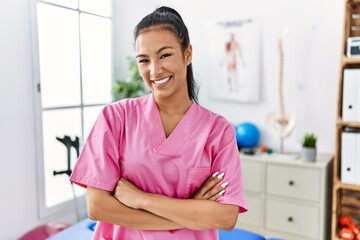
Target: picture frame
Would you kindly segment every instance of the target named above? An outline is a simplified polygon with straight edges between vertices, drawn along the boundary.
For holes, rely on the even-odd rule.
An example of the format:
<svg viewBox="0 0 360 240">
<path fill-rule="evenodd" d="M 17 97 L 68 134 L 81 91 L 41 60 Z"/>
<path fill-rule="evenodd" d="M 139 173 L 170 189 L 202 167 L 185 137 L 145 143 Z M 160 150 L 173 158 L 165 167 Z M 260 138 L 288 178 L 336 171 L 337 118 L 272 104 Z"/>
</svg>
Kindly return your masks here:
<svg viewBox="0 0 360 240">
<path fill-rule="evenodd" d="M 211 73 L 209 90 L 210 98 L 222 100 L 226 100 L 242 102 L 258 102 L 260 98 L 261 48 L 261 34 L 259 21 L 253 16 L 248 18 L 223 20 L 214 21 L 209 28 L 209 33 L 210 53 L 211 57 L 210 66 Z"/>
</svg>

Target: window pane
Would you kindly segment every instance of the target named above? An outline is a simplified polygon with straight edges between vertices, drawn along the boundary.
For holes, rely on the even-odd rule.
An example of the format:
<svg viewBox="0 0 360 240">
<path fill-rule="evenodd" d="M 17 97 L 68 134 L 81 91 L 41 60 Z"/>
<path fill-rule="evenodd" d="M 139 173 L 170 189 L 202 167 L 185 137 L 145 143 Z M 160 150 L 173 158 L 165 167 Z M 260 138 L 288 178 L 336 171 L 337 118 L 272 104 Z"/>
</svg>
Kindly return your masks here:
<svg viewBox="0 0 360 240">
<path fill-rule="evenodd" d="M 73 195 L 68 175 L 64 174 L 54 176 L 52 171 L 63 171 L 67 170 L 67 149 L 65 145 L 56 139 L 56 137 L 63 138 L 65 135 L 69 136 L 74 141 L 76 136 L 81 137 L 81 114 L 80 109 L 63 109 L 61 110 L 43 111 L 43 134 L 44 156 L 45 196 L 46 207 L 50 207 L 73 198 Z M 71 148 L 71 162 L 73 167 L 77 158 L 75 148 Z"/>
<path fill-rule="evenodd" d="M 79 38 L 78 13 L 75 11 L 40 3 L 38 6 L 38 22 L 39 44 L 39 48 L 42 101 L 43 107 L 49 107 L 69 105 L 80 105 L 80 83 Z"/>
<path fill-rule="evenodd" d="M 106 103 L 111 101 L 111 79 L 112 75 L 111 68 L 112 61 L 111 54 L 111 22 L 108 18 L 99 17 L 87 14 L 80 14 L 81 31 L 81 50 L 82 72 L 83 96 L 84 104 L 89 104 Z"/>
<path fill-rule="evenodd" d="M 109 17 L 112 15 L 112 10 L 111 12 L 112 7 L 111 4 L 111 0 L 80 0 L 80 10 L 104 16 Z"/>
<path fill-rule="evenodd" d="M 50 3 L 52 3 L 66 7 L 77 9 L 78 7 L 78 0 L 43 0 Z"/>
<path fill-rule="evenodd" d="M 85 107 L 84 110 L 84 142 L 85 142 L 96 120 L 100 113 L 103 108 L 103 106 L 97 106 L 95 107 Z"/>
</svg>

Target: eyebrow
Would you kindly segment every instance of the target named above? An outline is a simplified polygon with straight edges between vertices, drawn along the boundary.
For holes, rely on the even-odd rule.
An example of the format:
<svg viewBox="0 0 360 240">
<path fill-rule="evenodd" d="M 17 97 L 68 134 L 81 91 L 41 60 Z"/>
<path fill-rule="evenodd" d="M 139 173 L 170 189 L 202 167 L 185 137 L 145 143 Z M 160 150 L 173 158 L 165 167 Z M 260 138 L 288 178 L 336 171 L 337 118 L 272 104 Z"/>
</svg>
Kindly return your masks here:
<svg viewBox="0 0 360 240">
<path fill-rule="evenodd" d="M 164 50 L 169 49 L 173 49 L 173 47 L 169 46 L 164 46 L 162 47 L 155 52 L 157 54 L 158 54 Z M 142 57 L 146 57 L 149 55 L 143 54 L 139 54 L 135 56 L 137 57 L 136 58 Z"/>
</svg>

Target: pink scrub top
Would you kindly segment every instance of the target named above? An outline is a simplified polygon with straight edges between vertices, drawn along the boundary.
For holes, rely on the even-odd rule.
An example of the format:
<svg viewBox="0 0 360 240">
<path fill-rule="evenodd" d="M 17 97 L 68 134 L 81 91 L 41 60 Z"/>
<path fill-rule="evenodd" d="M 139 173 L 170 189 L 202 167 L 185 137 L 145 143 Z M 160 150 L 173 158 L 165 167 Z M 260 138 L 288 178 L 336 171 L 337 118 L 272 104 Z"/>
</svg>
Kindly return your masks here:
<svg viewBox="0 0 360 240">
<path fill-rule="evenodd" d="M 139 98 L 123 100 L 107 105 L 97 119 L 85 144 L 70 178 L 71 181 L 84 187 L 89 186 L 112 192 L 118 180 L 122 177 L 130 181 L 145 192 L 160 194 L 175 198 L 188 199 L 213 172 L 226 173 L 222 182 L 229 182 L 225 194 L 216 201 L 220 203 L 239 206 L 239 212 L 247 211 L 243 190 L 240 160 L 236 142 L 234 127 L 223 117 L 193 103 L 169 137 L 165 136 L 160 116 L 153 94 L 150 94 Z M 218 239 L 218 233 L 216 229 L 201 231 L 186 229 L 163 231 L 151 231 L 131 229 L 104 222 L 98 222 L 95 230 L 93 239 L 142 240 L 160 240 L 165 239 L 178 240 L 207 240 Z"/>
</svg>

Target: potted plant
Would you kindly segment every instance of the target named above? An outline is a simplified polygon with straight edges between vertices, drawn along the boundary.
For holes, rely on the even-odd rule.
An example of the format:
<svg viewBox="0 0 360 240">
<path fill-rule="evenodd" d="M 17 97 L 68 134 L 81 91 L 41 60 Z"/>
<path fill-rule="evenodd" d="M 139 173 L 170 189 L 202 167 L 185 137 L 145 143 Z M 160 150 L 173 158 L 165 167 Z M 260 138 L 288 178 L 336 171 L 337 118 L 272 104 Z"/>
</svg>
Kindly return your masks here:
<svg viewBox="0 0 360 240">
<path fill-rule="evenodd" d="M 314 162 L 316 159 L 316 150 L 317 136 L 313 133 L 306 133 L 303 138 L 302 143 L 302 149 L 301 156 L 302 160 L 309 162 Z"/>
<path fill-rule="evenodd" d="M 113 101 L 117 101 L 121 99 L 128 98 L 133 98 L 138 97 L 144 95 L 148 93 L 148 91 L 139 73 L 136 61 L 135 59 L 131 57 L 127 57 L 128 67 L 129 71 L 129 75 L 125 80 L 119 81 L 114 82 L 112 89 L 113 97 Z"/>
</svg>

